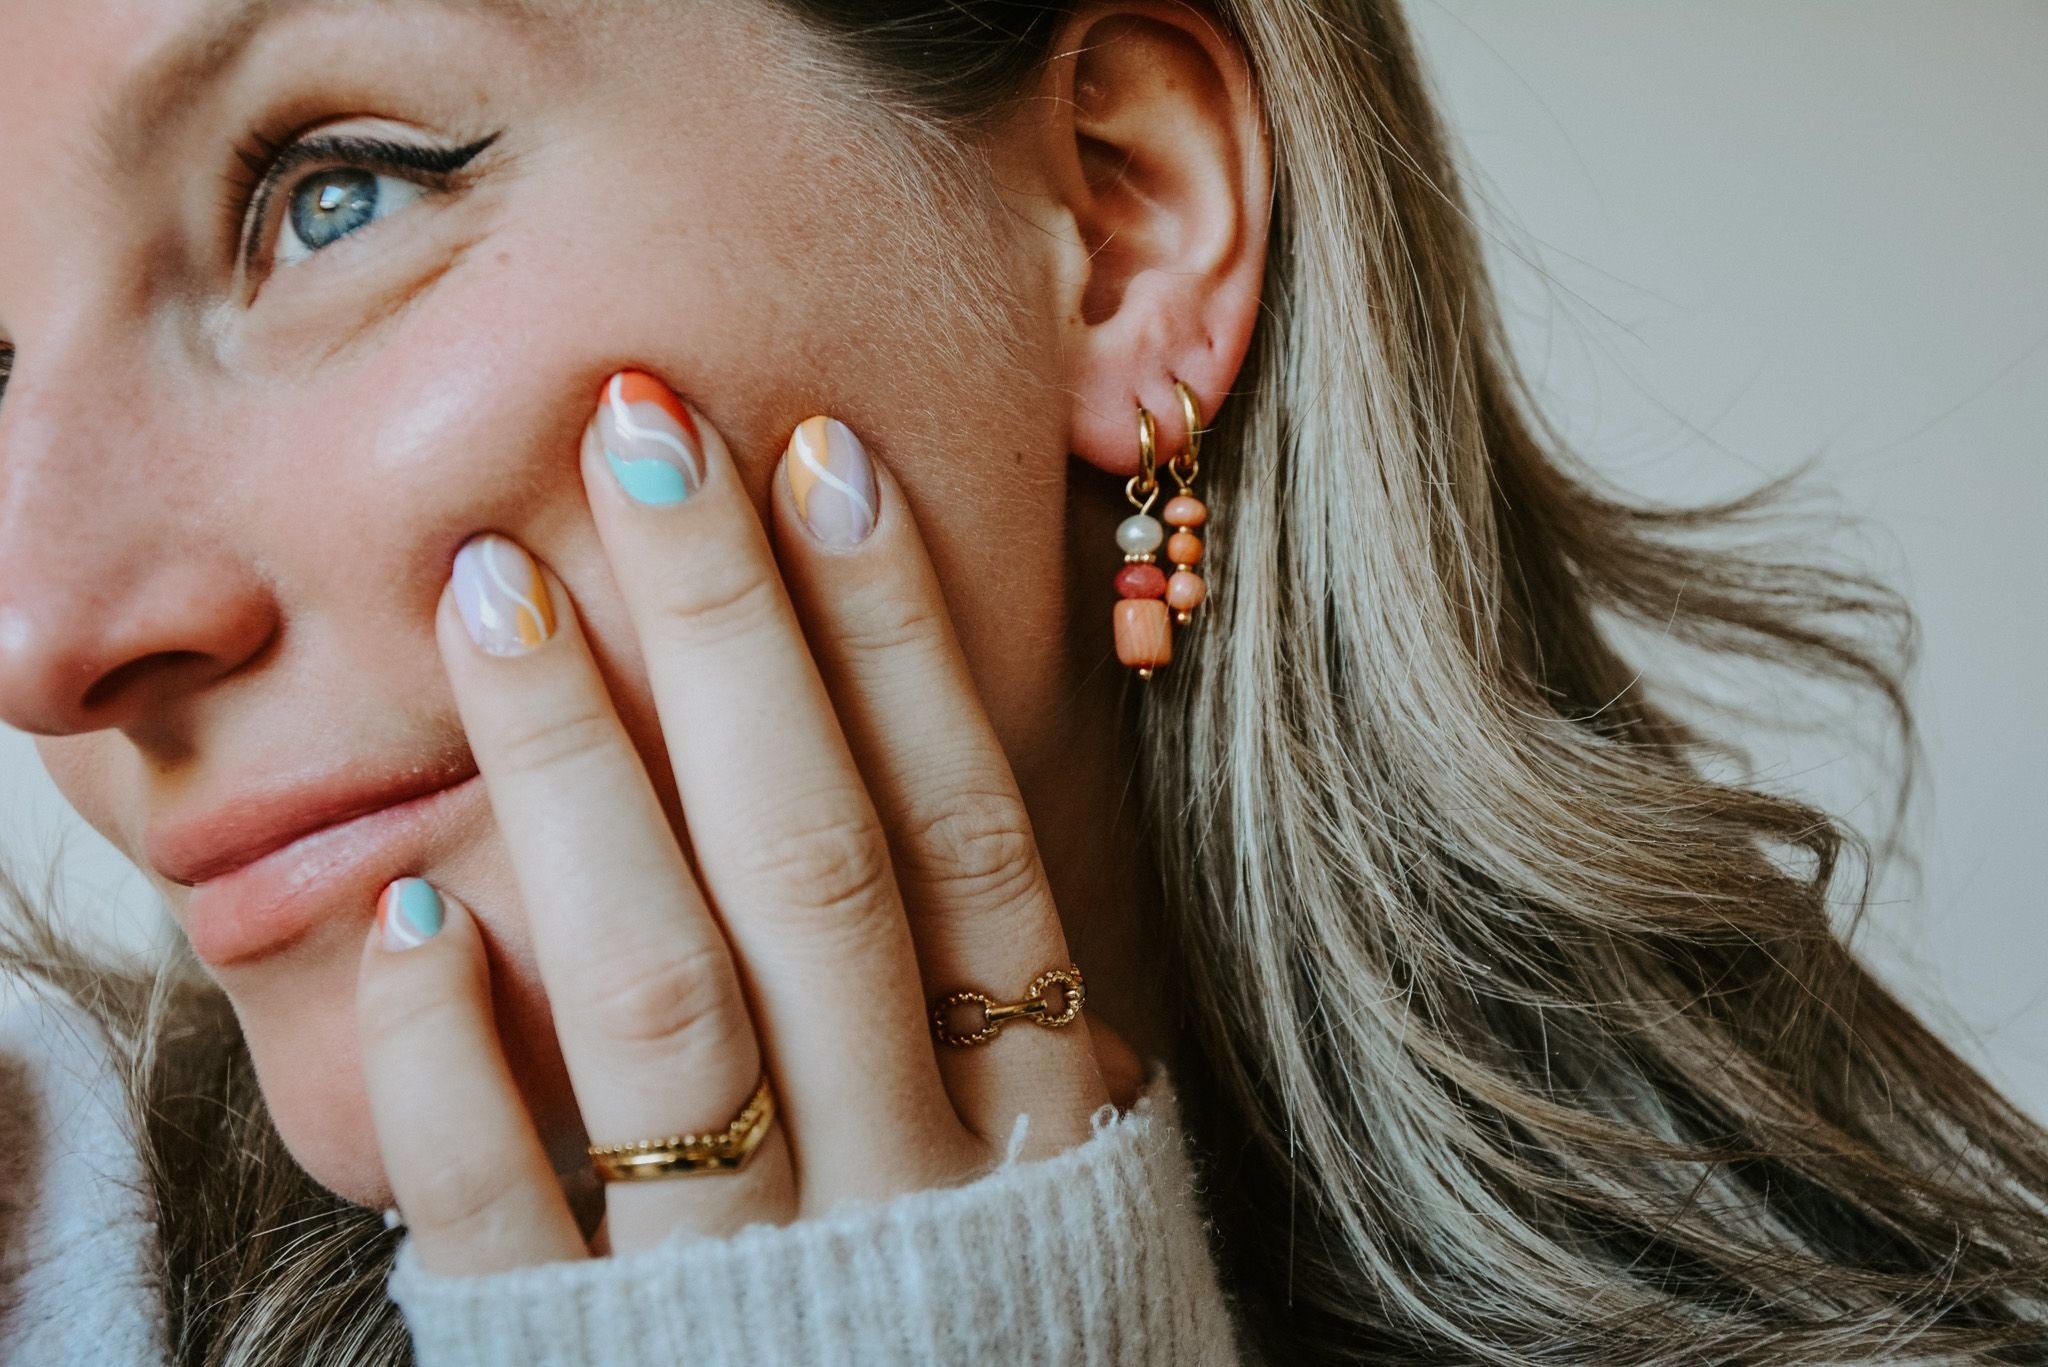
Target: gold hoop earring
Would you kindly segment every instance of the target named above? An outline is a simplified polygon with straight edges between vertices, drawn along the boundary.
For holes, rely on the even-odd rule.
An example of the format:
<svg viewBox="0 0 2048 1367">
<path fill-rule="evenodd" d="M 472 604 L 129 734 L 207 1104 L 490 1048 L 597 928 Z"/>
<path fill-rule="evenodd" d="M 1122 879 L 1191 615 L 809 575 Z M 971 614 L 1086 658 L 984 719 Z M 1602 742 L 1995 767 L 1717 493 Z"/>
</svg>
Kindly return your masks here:
<svg viewBox="0 0 2048 1367">
<path fill-rule="evenodd" d="M 1115 581 L 1120 600 L 1115 609 L 1115 644 L 1120 661 L 1147 681 L 1173 660 L 1173 624 L 1190 625 L 1193 612 L 1207 597 L 1207 585 L 1194 568 L 1204 557 L 1204 544 L 1194 530 L 1207 523 L 1208 509 L 1191 491 L 1198 472 L 1203 429 L 1199 404 L 1185 383 L 1175 382 L 1189 433 L 1185 449 L 1166 464 L 1180 491 L 1164 508 L 1165 525 L 1151 514 L 1161 492 L 1158 470 L 1156 421 L 1147 409 L 1138 407 L 1140 471 L 1127 482 L 1126 495 L 1137 511 L 1120 524 L 1116 537 L 1125 562 Z M 1162 544 L 1175 570 L 1170 579 L 1157 563 Z M 1176 528 L 1169 539 L 1166 524 Z"/>
</svg>

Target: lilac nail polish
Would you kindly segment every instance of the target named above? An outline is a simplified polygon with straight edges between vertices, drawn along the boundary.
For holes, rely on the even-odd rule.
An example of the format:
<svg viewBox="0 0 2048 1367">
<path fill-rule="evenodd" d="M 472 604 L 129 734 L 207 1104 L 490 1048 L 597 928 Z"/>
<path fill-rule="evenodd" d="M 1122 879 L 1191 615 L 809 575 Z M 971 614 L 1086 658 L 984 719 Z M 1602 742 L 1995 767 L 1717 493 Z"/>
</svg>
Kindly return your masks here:
<svg viewBox="0 0 2048 1367">
<path fill-rule="evenodd" d="M 826 546 L 842 549 L 861 543 L 873 530 L 877 522 L 878 488 L 873 463 L 858 437 L 843 422 L 819 416 L 803 422 L 791 439 L 784 462 L 795 507 L 815 537 Z"/>
</svg>

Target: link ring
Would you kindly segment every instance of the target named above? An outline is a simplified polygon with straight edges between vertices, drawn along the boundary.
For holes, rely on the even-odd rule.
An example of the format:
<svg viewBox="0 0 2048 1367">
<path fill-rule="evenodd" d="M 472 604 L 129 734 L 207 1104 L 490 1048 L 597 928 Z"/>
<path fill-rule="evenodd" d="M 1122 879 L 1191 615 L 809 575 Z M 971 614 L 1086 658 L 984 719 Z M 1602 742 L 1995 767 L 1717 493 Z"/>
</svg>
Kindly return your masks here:
<svg viewBox="0 0 2048 1367">
<path fill-rule="evenodd" d="M 1081 1014 L 1086 998 L 1085 982 L 1077 965 L 1042 972 L 1027 988 L 1023 1000 L 1005 1005 L 978 991 L 959 991 L 935 1001 L 931 1017 L 935 1037 L 943 1044 L 956 1047 L 978 1047 L 992 1042 L 1006 1025 L 1023 1018 L 1045 1029 L 1061 1029 L 1073 1023 Z M 982 1025 L 973 1031 L 956 1030 L 949 1022 L 949 1016 L 963 1007 L 976 1007 L 981 1013 Z M 1056 1011 L 1046 1003 L 1049 990 L 1060 987 L 1062 1004 Z"/>
</svg>

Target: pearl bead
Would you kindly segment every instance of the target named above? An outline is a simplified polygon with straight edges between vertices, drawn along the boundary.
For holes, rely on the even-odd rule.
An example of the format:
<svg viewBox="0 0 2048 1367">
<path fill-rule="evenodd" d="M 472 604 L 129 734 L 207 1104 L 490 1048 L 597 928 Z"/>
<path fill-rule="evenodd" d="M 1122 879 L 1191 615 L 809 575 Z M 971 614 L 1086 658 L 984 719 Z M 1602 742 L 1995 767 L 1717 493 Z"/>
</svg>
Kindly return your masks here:
<svg viewBox="0 0 2048 1367">
<path fill-rule="evenodd" d="M 1165 533 L 1160 521 L 1148 515 L 1138 514 L 1125 519 L 1116 532 L 1118 544 L 1127 555 L 1141 555 L 1156 550 L 1165 538 Z"/>
<path fill-rule="evenodd" d="M 1120 597 L 1127 599 L 1148 598 L 1163 598 L 1168 592 L 1168 582 L 1165 573 L 1154 564 L 1140 563 L 1127 566 L 1116 575 L 1115 584 Z"/>
<path fill-rule="evenodd" d="M 1208 510 L 1202 501 L 1190 495 L 1182 494 L 1174 497 L 1167 503 L 1163 515 L 1167 524 L 1180 528 L 1201 527 L 1207 520 Z"/>
</svg>

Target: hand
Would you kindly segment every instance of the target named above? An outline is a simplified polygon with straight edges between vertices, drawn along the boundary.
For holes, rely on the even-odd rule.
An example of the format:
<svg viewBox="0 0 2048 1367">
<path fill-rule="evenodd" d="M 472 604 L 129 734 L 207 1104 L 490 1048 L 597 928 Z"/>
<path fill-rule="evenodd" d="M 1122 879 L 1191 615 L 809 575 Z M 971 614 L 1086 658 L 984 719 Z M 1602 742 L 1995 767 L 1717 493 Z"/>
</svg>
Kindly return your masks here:
<svg viewBox="0 0 2048 1367">
<path fill-rule="evenodd" d="M 721 437 L 654 380 L 630 372 L 609 386 L 581 459 L 596 524 L 636 629 L 699 875 L 694 873 L 605 688 L 561 582 L 503 536 L 465 546 L 437 623 L 448 676 L 522 893 L 541 979 L 590 1143 L 604 1145 L 724 1129 L 767 1074 L 780 1118 L 742 1171 L 609 1185 L 597 1251 L 633 1252 L 684 1231 L 713 1237 L 755 1222 L 789 1222 L 837 1204 L 967 1181 L 1000 1162 L 1019 1114 L 1030 1113 L 1028 1155 L 1081 1143 L 1110 1092 L 1085 1017 L 1058 1031 L 1017 1023 L 986 1048 L 940 1048 L 932 1037 L 927 994 L 971 987 L 1010 999 L 1041 971 L 1069 964 L 1065 939 L 1012 774 L 973 689 L 930 563 L 900 490 L 843 429 L 815 420 L 798 433 L 829 476 L 791 454 L 775 480 L 766 532 Z M 369 1098 L 388 1177 L 424 1267 L 466 1276 L 592 1255 L 514 1083 L 494 1026 L 479 927 L 453 898 L 411 884 L 387 895 L 361 964 L 360 1023 Z"/>
</svg>

